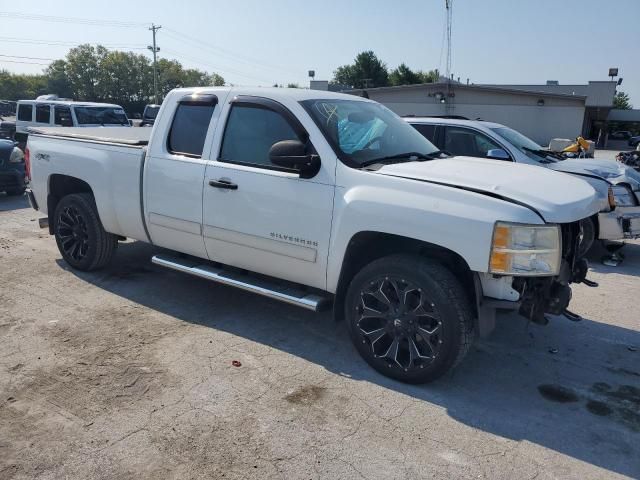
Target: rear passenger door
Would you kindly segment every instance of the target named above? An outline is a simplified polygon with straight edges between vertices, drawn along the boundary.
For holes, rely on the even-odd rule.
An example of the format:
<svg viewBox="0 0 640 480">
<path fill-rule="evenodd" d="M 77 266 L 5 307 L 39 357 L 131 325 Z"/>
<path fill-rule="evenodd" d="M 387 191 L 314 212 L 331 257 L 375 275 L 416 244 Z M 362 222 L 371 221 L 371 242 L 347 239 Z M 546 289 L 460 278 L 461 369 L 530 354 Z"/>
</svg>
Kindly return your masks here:
<svg viewBox="0 0 640 480">
<path fill-rule="evenodd" d="M 327 151 L 317 151 L 322 161 L 320 171 L 312 178 L 301 178 L 299 174 L 272 164 L 269 159 L 269 150 L 274 143 L 284 140 L 298 140 L 307 146 L 307 153 L 315 152 L 309 133 L 289 109 L 274 100 L 249 96 L 237 96 L 225 109 L 226 125 L 218 129 L 211 154 L 217 159 L 208 164 L 205 177 L 203 201 L 203 234 L 209 258 L 225 264 L 323 289 L 326 285 L 326 269 L 335 183 L 335 154 L 331 157 Z M 318 142 L 320 148 L 329 148 L 327 143 Z"/>
<path fill-rule="evenodd" d="M 213 136 L 219 111 L 219 98 L 212 94 L 186 95 L 179 101 L 165 137 L 159 132 L 146 161 L 143 190 L 145 197 L 145 212 L 148 229 L 152 242 L 156 245 L 205 258 L 207 257 L 202 236 L 202 206 L 203 180 L 207 161 L 206 154 L 203 159 L 203 152 Z"/>
</svg>

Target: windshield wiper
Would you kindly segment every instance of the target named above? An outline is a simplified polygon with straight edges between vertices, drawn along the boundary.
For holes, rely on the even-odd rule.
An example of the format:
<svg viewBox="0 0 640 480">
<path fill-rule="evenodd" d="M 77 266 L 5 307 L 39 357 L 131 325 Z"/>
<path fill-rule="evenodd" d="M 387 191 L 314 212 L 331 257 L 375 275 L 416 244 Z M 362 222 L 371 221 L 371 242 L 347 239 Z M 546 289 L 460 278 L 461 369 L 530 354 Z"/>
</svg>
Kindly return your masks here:
<svg viewBox="0 0 640 480">
<path fill-rule="evenodd" d="M 562 158 L 556 153 L 549 150 L 539 149 L 533 149 L 526 147 L 521 147 L 526 151 L 533 153 L 537 155 L 543 159 L 542 163 L 554 163 Z M 551 157 L 555 159 L 553 160 L 546 157 Z"/>
<path fill-rule="evenodd" d="M 420 161 L 431 160 L 439 158 L 444 152 L 438 150 L 427 154 L 416 152 L 408 152 L 376 158 L 364 162 L 359 166 L 364 167 L 376 164 L 389 163 L 401 163 L 399 162 L 394 162 L 395 160 Z"/>
</svg>

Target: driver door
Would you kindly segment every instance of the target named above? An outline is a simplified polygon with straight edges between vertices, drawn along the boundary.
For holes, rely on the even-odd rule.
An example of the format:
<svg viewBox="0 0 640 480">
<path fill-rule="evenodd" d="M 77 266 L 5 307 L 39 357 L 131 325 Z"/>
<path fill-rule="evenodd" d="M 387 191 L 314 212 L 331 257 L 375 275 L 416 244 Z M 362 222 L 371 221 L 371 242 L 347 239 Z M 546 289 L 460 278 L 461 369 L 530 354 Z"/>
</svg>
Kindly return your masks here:
<svg viewBox="0 0 640 480">
<path fill-rule="evenodd" d="M 284 140 L 299 140 L 307 144 L 307 148 L 313 149 L 308 132 L 291 112 L 280 103 L 259 97 L 239 96 L 227 105 L 222 115 L 226 120 L 225 128 L 219 130 L 211 152 L 212 159 L 207 164 L 205 176 L 203 202 L 203 232 L 207 253 L 211 260 L 322 289 L 326 288 L 326 271 L 335 185 L 334 177 L 335 163 L 325 156 L 318 173 L 313 178 L 304 179 L 298 174 L 274 165 L 269 161 L 269 150 L 274 143 Z"/>
</svg>

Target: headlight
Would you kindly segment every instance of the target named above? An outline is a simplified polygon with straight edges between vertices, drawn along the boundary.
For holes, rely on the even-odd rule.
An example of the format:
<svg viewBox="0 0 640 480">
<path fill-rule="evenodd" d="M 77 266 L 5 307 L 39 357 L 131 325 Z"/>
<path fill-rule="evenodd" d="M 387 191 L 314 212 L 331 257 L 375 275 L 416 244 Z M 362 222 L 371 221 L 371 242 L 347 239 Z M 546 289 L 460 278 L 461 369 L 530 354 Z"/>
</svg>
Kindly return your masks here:
<svg viewBox="0 0 640 480">
<path fill-rule="evenodd" d="M 520 276 L 553 276 L 559 274 L 561 259 L 561 244 L 560 227 L 556 225 L 532 225 L 514 224 L 503 222 L 496 222 L 494 229 L 489 268 L 489 272 L 493 274 Z"/>
<path fill-rule="evenodd" d="M 612 186 L 612 189 L 616 204 L 616 206 L 621 207 L 626 207 L 635 206 L 636 204 L 635 198 L 633 192 L 627 187 L 623 185 Z"/>
<path fill-rule="evenodd" d="M 14 148 L 10 156 L 9 161 L 11 163 L 19 163 L 23 162 L 24 158 L 24 154 L 23 153 L 18 147 L 14 147 Z"/>
</svg>

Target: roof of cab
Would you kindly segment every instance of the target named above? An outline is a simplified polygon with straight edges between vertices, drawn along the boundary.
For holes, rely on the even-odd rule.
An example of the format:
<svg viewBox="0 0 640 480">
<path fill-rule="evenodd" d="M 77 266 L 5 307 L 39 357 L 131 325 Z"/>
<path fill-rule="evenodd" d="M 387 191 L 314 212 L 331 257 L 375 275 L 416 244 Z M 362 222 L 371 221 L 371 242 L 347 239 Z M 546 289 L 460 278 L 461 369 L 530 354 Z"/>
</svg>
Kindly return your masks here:
<svg viewBox="0 0 640 480">
<path fill-rule="evenodd" d="M 177 94 L 207 93 L 224 92 L 228 92 L 235 93 L 239 95 L 264 96 L 274 99 L 283 98 L 291 99 L 297 101 L 320 99 L 350 100 L 355 101 L 372 101 L 361 97 L 340 93 L 318 90 L 299 88 L 256 87 L 190 87 L 172 90 Z"/>
<path fill-rule="evenodd" d="M 415 117 L 403 117 L 403 119 L 409 123 L 424 124 L 436 124 L 459 125 L 476 126 L 488 128 L 496 128 L 505 127 L 502 124 L 480 120 L 471 120 L 455 119 L 440 117 Z"/>
</svg>

